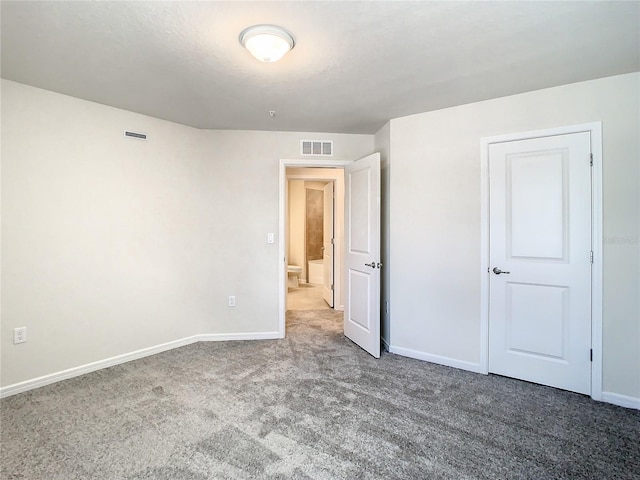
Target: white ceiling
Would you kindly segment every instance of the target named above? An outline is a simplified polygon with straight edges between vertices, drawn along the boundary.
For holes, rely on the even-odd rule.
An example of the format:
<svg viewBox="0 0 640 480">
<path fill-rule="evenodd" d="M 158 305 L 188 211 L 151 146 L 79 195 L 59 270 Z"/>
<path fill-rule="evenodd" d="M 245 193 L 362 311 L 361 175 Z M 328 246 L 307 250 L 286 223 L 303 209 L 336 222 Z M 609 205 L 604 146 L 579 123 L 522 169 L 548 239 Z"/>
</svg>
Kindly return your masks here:
<svg viewBox="0 0 640 480">
<path fill-rule="evenodd" d="M 574 82 L 640 70 L 640 1 L 501 2 L 313 1 L 276 2 L 204 1 L 142 2 L 1 1 L 2 78 L 200 128 L 374 133 L 390 118 Z M 269 22 L 286 28 L 296 36 L 296 47 L 277 64 L 261 64 L 239 45 L 238 35 L 246 26 Z M 276 118 L 269 117 L 268 110 L 276 110 Z"/>
</svg>

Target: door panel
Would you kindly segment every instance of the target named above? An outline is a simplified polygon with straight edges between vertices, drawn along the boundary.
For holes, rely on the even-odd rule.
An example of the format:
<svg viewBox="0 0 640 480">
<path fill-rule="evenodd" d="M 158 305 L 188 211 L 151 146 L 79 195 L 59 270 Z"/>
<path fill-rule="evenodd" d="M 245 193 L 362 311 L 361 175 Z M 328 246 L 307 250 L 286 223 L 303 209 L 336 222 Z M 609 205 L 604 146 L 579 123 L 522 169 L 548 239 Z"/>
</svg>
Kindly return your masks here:
<svg viewBox="0 0 640 480">
<path fill-rule="evenodd" d="M 353 163 L 345 168 L 345 224 L 346 256 L 345 260 L 346 280 L 346 296 L 344 326 L 344 334 L 376 358 L 380 357 L 380 195 L 380 154 L 376 153 Z"/>
<path fill-rule="evenodd" d="M 508 257 L 555 259 L 563 260 L 565 256 L 568 224 L 563 220 L 567 217 L 568 200 L 567 196 L 568 190 L 564 183 L 567 178 L 568 157 L 566 149 L 535 154 L 517 153 L 509 155 L 507 159 L 507 204 L 512 211 L 507 213 L 507 239 Z M 535 235 L 531 234 L 535 229 Z"/>
<path fill-rule="evenodd" d="M 508 308 L 505 321 L 507 329 L 507 348 L 509 352 L 521 353 L 565 360 L 565 332 L 567 325 L 567 313 L 568 287 L 528 284 L 515 284 L 509 283 L 507 287 L 506 303 Z"/>
<path fill-rule="evenodd" d="M 360 170 L 355 170 L 348 175 L 348 184 L 350 189 L 353 194 L 350 198 L 350 202 L 349 206 L 351 223 L 348 233 L 348 242 L 351 252 L 367 255 L 371 255 L 371 235 L 372 221 L 370 213 L 371 195 L 372 181 L 370 168 L 363 168 Z"/>
<path fill-rule="evenodd" d="M 490 269 L 497 268 L 505 273 L 490 273 L 489 370 L 496 373 L 582 393 L 590 393 L 591 303 L 591 209 L 590 133 L 571 134 L 492 144 L 489 151 L 490 207 Z"/>
<path fill-rule="evenodd" d="M 370 315 L 368 297 L 365 295 L 353 295 L 351 304 L 349 320 L 353 323 L 360 327 L 368 334 L 371 330 L 371 324 L 373 320 Z M 361 292 L 369 292 L 371 288 L 371 275 L 354 270 L 349 270 L 349 276 L 348 283 L 351 290 L 356 293 Z"/>
</svg>

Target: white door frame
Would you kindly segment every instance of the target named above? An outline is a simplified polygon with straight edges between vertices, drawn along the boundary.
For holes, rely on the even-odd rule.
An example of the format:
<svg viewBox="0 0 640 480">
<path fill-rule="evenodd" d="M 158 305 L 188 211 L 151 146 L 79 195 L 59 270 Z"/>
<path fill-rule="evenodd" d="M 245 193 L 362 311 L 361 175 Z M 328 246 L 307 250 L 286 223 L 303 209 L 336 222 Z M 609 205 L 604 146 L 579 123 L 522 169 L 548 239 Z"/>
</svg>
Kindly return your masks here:
<svg viewBox="0 0 640 480">
<path fill-rule="evenodd" d="M 590 132 L 593 161 L 591 185 L 592 239 L 591 238 L 593 252 L 591 314 L 592 326 L 591 330 L 593 357 L 591 365 L 591 398 L 602 402 L 602 309 L 603 287 L 603 222 L 602 199 L 602 122 L 595 122 L 583 124 L 559 127 L 548 129 L 481 138 L 481 282 L 481 325 L 480 364 L 481 372 L 485 374 L 489 373 L 488 358 L 489 341 L 488 337 L 489 321 L 489 171 L 489 148 L 490 144 L 551 136 L 584 132 Z"/>
<path fill-rule="evenodd" d="M 287 206 L 287 167 L 312 168 L 343 168 L 353 161 L 348 161 L 317 159 L 309 160 L 293 160 L 281 159 L 279 170 L 279 235 L 278 239 L 279 249 L 278 287 L 279 303 L 279 311 L 278 334 L 279 338 L 285 338 L 286 306 L 287 280 L 287 254 L 286 250 L 287 242 L 286 236 Z"/>
</svg>

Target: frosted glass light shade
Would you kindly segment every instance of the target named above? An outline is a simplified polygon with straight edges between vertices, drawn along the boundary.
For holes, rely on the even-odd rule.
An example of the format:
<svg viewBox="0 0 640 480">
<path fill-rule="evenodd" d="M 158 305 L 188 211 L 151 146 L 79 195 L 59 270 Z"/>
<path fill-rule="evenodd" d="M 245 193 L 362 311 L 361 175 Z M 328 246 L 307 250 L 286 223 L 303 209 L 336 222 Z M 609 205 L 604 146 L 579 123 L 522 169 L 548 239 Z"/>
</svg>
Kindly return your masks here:
<svg viewBox="0 0 640 480">
<path fill-rule="evenodd" d="M 269 63 L 277 61 L 283 57 L 286 53 L 294 47 L 295 43 L 293 36 L 283 29 L 273 25 L 255 25 L 242 31 L 239 38 L 241 44 L 258 60 Z"/>
</svg>

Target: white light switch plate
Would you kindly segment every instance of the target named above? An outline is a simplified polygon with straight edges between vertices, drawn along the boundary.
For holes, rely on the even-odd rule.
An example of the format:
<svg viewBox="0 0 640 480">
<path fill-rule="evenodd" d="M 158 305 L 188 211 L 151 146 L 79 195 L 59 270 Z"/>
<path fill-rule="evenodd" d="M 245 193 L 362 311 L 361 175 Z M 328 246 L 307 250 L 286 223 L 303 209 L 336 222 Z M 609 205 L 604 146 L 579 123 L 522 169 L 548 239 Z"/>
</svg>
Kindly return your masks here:
<svg viewBox="0 0 640 480">
<path fill-rule="evenodd" d="M 267 236 L 267 243 L 269 244 L 273 244 L 275 240 L 274 233 L 268 233 Z"/>
</svg>

